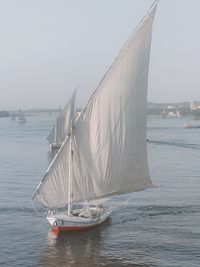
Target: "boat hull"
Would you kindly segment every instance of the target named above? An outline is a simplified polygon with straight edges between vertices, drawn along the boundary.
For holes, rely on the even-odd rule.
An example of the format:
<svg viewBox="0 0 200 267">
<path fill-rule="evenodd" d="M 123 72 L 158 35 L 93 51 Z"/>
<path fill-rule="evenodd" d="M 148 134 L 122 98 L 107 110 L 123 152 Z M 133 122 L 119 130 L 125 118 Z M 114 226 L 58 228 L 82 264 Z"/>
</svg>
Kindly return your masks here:
<svg viewBox="0 0 200 267">
<path fill-rule="evenodd" d="M 56 150 L 60 149 L 61 145 L 59 144 L 50 144 L 51 151 L 52 150 Z"/>
<path fill-rule="evenodd" d="M 200 125 L 192 125 L 189 123 L 185 123 L 183 126 L 183 128 L 190 129 L 196 129 L 200 128 Z"/>
<path fill-rule="evenodd" d="M 47 219 L 52 228 L 52 231 L 56 232 L 65 231 L 80 231 L 92 229 L 100 225 L 107 220 L 111 213 L 111 211 L 107 211 L 103 213 L 96 216 L 85 218 L 87 217 L 73 216 L 68 216 L 62 213 L 63 214 L 52 214 L 49 216 L 47 216 Z"/>
</svg>

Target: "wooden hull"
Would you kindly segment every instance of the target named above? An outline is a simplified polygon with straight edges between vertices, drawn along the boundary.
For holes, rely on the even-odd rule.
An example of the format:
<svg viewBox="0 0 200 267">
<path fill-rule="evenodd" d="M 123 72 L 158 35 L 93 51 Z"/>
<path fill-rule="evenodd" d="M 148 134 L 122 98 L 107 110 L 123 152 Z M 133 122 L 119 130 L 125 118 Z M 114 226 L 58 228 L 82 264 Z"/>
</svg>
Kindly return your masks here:
<svg viewBox="0 0 200 267">
<path fill-rule="evenodd" d="M 96 216 L 88 217 L 72 216 L 68 216 L 62 213 L 51 214 L 51 215 L 46 217 L 49 223 L 52 227 L 52 231 L 55 232 L 61 232 L 68 231 L 66 232 L 73 231 L 82 231 L 92 229 L 100 225 L 107 220 L 109 216 L 111 213 L 111 211 L 107 211 L 101 213 Z"/>
<path fill-rule="evenodd" d="M 73 232 L 84 231 L 93 229 L 104 223 L 108 218 L 105 219 L 105 220 L 100 223 L 94 225 L 88 226 L 76 226 L 72 227 L 68 226 L 52 227 L 52 232 L 56 233 L 65 232 Z"/>
</svg>

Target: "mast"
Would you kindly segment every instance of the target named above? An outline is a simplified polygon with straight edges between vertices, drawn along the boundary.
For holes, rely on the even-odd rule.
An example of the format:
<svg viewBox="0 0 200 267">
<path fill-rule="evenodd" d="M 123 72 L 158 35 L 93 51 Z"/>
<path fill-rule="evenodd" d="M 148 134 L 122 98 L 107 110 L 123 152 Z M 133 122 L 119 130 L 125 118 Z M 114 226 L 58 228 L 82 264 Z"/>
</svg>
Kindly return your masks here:
<svg viewBox="0 0 200 267">
<path fill-rule="evenodd" d="M 68 191 L 69 189 L 68 194 L 68 216 L 71 216 L 73 204 L 73 199 L 72 182 L 72 172 L 73 156 L 73 151 L 72 147 L 73 135 L 73 124 L 71 119 L 71 130 L 69 134 L 70 141 L 69 156 L 69 184 Z"/>
<path fill-rule="evenodd" d="M 55 130 L 54 143 L 57 144 L 57 140 L 58 130 L 58 120 L 56 117 Z"/>
</svg>

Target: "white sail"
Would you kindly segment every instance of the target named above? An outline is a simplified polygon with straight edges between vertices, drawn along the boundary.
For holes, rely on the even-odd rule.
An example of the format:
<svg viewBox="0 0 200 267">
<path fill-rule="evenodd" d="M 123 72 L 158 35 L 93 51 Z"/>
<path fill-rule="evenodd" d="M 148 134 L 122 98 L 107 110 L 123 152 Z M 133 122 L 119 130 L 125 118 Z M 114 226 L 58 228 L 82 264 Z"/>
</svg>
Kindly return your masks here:
<svg viewBox="0 0 200 267">
<path fill-rule="evenodd" d="M 100 198 L 114 194 L 121 194 L 141 190 L 153 186 L 149 176 L 146 146 L 146 109 L 148 78 L 148 71 L 152 26 L 156 8 L 156 3 L 146 15 L 104 77 L 93 95 L 75 123 L 73 150 L 74 151 L 73 162 L 73 178 L 72 183 L 73 201 L 80 201 Z M 68 174 L 69 140 L 66 138 L 60 150 L 49 168 L 45 177 L 34 194 L 33 198 L 50 208 L 64 206 L 67 204 L 69 179 Z"/>
<path fill-rule="evenodd" d="M 47 138 L 50 144 L 54 144 L 53 143 L 61 145 L 70 129 L 70 123 L 71 119 L 73 122 L 75 119 L 75 103 L 76 91 L 74 91 L 73 95 L 65 106 L 63 110 L 60 114 L 58 118 L 57 117 L 56 122 L 55 124 L 51 130 Z"/>
<path fill-rule="evenodd" d="M 24 113 L 20 108 L 19 110 L 19 123 L 26 123 L 26 118 Z"/>
</svg>

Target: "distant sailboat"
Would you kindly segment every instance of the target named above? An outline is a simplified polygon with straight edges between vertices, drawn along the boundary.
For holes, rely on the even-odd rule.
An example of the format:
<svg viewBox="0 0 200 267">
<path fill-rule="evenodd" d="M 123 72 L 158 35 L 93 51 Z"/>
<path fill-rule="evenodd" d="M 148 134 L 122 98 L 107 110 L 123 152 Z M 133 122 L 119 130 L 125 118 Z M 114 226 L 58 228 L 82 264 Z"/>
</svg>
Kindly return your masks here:
<svg viewBox="0 0 200 267">
<path fill-rule="evenodd" d="M 24 113 L 20 108 L 18 112 L 19 112 L 19 123 L 22 124 L 26 123 L 26 117 Z"/>
<path fill-rule="evenodd" d="M 15 115 L 14 111 L 11 111 L 10 114 L 11 120 L 15 120 L 16 115 Z"/>
<path fill-rule="evenodd" d="M 181 114 L 178 108 L 178 106 L 172 107 L 174 106 L 167 106 L 169 107 L 164 107 L 162 112 L 161 115 L 162 118 L 180 118 L 181 116 Z"/>
<path fill-rule="evenodd" d="M 33 195 L 32 199 L 45 205 L 49 210 L 47 218 L 54 231 L 63 231 L 82 230 L 92 228 L 104 222 L 112 212 L 102 199 L 109 196 L 142 190 L 152 186 L 148 170 L 146 140 L 146 110 L 149 62 L 152 26 L 157 4 L 157 0 L 150 9 L 107 72 L 103 78 L 84 109 L 76 120 L 71 120 L 71 128 L 62 145 L 48 169 L 46 174 Z"/>
<path fill-rule="evenodd" d="M 190 129 L 199 129 L 200 127 L 200 125 L 196 124 L 192 124 L 188 122 L 183 124 L 183 128 Z"/>
<path fill-rule="evenodd" d="M 56 118 L 56 120 L 55 124 L 51 130 L 47 138 L 50 144 L 50 147 L 53 149 L 59 149 L 63 142 L 67 134 L 70 132 L 71 122 L 75 120 L 75 101 L 76 91 L 75 91 L 72 96 L 71 98 L 65 106 L 63 110 L 60 114 L 58 118 Z"/>
</svg>

